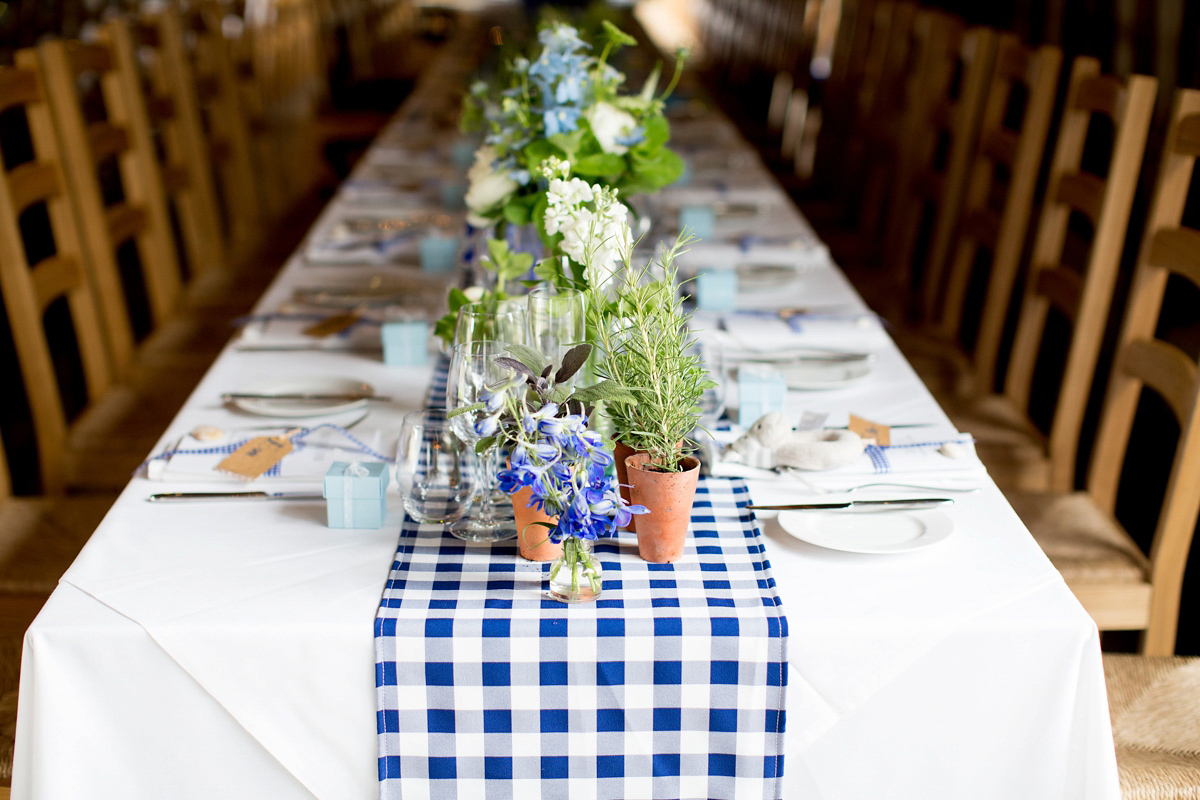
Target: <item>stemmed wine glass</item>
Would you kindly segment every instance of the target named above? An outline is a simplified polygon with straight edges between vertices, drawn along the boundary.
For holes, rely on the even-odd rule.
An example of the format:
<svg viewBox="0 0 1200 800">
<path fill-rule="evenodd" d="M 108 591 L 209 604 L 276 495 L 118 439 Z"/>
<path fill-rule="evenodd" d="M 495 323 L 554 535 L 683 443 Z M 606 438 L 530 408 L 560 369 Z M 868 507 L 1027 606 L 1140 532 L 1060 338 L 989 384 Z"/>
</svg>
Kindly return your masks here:
<svg viewBox="0 0 1200 800">
<path fill-rule="evenodd" d="M 455 434 L 444 409 L 428 408 L 405 415 L 398 442 L 396 477 L 405 510 L 414 520 L 424 523 L 445 523 L 458 521 L 465 515 L 474 493 L 471 477 L 473 459 L 467 447 Z"/>
<path fill-rule="evenodd" d="M 467 342 L 489 340 L 512 344 L 525 344 L 527 337 L 527 314 L 524 298 L 516 300 L 503 300 L 493 306 L 487 303 L 479 302 L 469 303 L 461 306 L 458 312 L 454 342 L 456 346 Z"/>
<path fill-rule="evenodd" d="M 510 378 L 512 370 L 495 362 L 496 357 L 507 355 L 506 343 L 493 340 L 474 340 L 455 345 L 451 359 L 447 385 L 447 410 L 453 410 L 477 404 L 482 389 L 498 386 Z M 500 447 L 494 446 L 478 456 L 477 462 L 479 473 L 476 507 L 468 518 L 455 523 L 450 530 L 454 536 L 468 541 L 489 542 L 504 540 L 517 535 L 511 519 L 501 516 L 496 506 L 495 490 Z M 472 448 L 485 437 L 477 429 L 476 424 L 491 414 L 487 409 L 463 412 L 451 418 L 452 427 L 456 434 Z"/>
<path fill-rule="evenodd" d="M 585 302 L 583 293 L 574 289 L 556 289 L 552 287 L 539 287 L 530 292 L 526 299 L 528 311 L 528 344 L 556 364 L 561 364 L 563 356 L 572 347 L 585 341 Z"/>
</svg>

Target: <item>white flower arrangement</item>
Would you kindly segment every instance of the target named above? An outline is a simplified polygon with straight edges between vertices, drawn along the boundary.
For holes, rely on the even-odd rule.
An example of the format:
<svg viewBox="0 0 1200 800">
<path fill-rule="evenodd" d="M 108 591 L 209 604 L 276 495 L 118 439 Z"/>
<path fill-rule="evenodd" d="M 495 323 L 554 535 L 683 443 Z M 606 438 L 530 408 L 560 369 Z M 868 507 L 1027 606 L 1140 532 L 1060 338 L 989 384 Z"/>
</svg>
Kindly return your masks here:
<svg viewBox="0 0 1200 800">
<path fill-rule="evenodd" d="M 561 248 L 564 254 L 585 268 L 587 284 L 598 286 L 607 285 L 616 264 L 623 261 L 633 246 L 627 209 L 618 198 L 619 190 L 588 182 L 579 178 L 566 178 L 571 172 L 570 162 L 552 156 L 542 163 L 541 172 L 548 181 L 547 206 L 544 218 L 544 228 L 547 236 L 562 235 Z"/>
</svg>

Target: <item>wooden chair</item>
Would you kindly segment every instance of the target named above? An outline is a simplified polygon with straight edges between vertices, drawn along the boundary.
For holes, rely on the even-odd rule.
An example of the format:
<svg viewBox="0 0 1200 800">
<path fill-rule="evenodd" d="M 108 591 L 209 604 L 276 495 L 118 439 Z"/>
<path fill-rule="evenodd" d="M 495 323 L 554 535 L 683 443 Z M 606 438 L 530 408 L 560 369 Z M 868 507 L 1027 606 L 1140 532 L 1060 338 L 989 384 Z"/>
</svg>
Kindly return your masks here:
<svg viewBox="0 0 1200 800">
<path fill-rule="evenodd" d="M 1200 659 L 1176 657 L 1149 657 L 1125 654 L 1104 654 L 1104 668 L 1122 797 L 1128 800 L 1184 800 L 1200 796 L 1200 743 L 1196 735 L 1196 710 L 1200 703 Z"/>
<path fill-rule="evenodd" d="M 947 243 L 948 222 L 939 220 L 921 283 L 921 324 L 897 338 L 901 347 L 926 384 L 940 399 L 967 397 L 992 391 L 1001 339 L 1026 238 L 1036 185 L 1052 116 L 1062 59 L 1061 51 L 1047 44 L 1035 50 L 1021 45 L 1014 35 L 1000 36 L 979 133 L 967 175 L 968 181 L 961 211 Z M 966 315 L 968 290 L 977 266 L 984 262 L 989 273 L 982 314 L 970 316 L 980 322 L 972 327 Z M 1015 128 L 1005 122 L 1010 104 L 1018 90 L 1024 97 L 1024 107 Z M 909 250 L 896 243 L 887 248 L 889 253 Z M 974 343 L 968 350 L 963 338 Z"/>
<path fill-rule="evenodd" d="M 900 151 L 884 237 L 884 249 L 889 261 L 887 267 L 899 287 L 910 288 L 913 278 L 913 266 L 922 225 L 930 218 L 932 222 L 921 278 L 934 272 L 945 259 L 962 204 L 996 52 L 997 34 L 988 28 L 965 29 L 956 19 L 934 16 L 926 23 L 931 28 L 924 58 L 909 90 L 913 100 L 900 132 Z"/>
<path fill-rule="evenodd" d="M 960 429 L 975 434 L 977 451 L 1001 487 L 1037 490 L 1067 491 L 1074 486 L 1074 466 L 1082 422 L 1102 340 L 1158 84 L 1154 78 L 1135 75 L 1124 82 L 1112 76 L 1101 76 L 1097 60 L 1084 56 L 1075 60 L 1053 159 L 1003 394 L 989 395 L 950 413 Z M 1071 328 L 1065 366 L 1048 434 L 1043 434 L 1032 421 L 1029 412 L 1035 372 L 1039 364 L 1047 319 L 1053 307 Z M 1105 179 L 1081 169 L 1085 141 L 1094 114 L 1110 117 L 1115 136 Z M 1073 213 L 1082 216 L 1094 230 L 1081 270 L 1067 263 L 1068 224 Z"/>
<path fill-rule="evenodd" d="M 24 108 L 35 159 L 4 170 L 0 178 L 0 285 L 31 411 L 43 491 L 52 494 L 65 487 L 119 489 L 149 451 L 190 387 L 173 375 L 162 385 L 147 378 L 141 387 L 116 382 L 118 373 L 109 356 L 81 234 L 76 221 L 50 109 L 35 58 L 32 67 L 0 69 L 0 106 L 11 111 Z M 52 355 L 44 315 L 48 309 L 61 307 L 69 318 L 78 354 L 78 372 L 82 377 L 82 411 L 71 420 L 55 363 L 69 363 L 64 354 Z M 48 247 L 32 247 L 19 226 L 23 215 L 36 212 L 43 207 L 48 236 L 53 239 L 52 256 L 41 257 Z"/>
<path fill-rule="evenodd" d="M 133 320 L 140 311 L 128 298 L 117 251 L 129 242 L 136 255 L 140 282 L 145 288 L 149 331 L 166 323 L 177 307 L 183 281 L 170 236 L 170 222 L 142 96 L 127 94 L 111 49 L 105 45 L 49 40 L 37 49 L 17 52 L 16 65 L 30 70 L 43 69 L 47 97 L 51 106 L 68 188 L 76 209 L 91 283 L 100 303 L 100 316 L 116 377 L 121 381 L 132 375 L 137 344 Z M 77 86 L 84 74 L 96 77 L 107 118 L 88 123 Z M 106 204 L 99 170 L 115 160 L 123 198 Z M 34 131 L 35 136 L 45 136 L 45 131 Z"/>
<path fill-rule="evenodd" d="M 206 147 L 194 78 L 184 50 L 184 34 L 178 15 L 171 9 L 139 21 L 116 17 L 100 28 L 100 40 L 111 48 L 118 75 L 128 96 L 144 94 L 151 130 L 155 137 L 164 193 L 179 224 L 181 239 L 176 248 L 187 267 L 189 290 L 230 279 L 225 243 L 218 210 L 216 189 Z"/>
<path fill-rule="evenodd" d="M 1145 630 L 1141 651 L 1149 655 L 1173 654 L 1183 577 L 1200 505 L 1200 374 L 1196 362 L 1176 346 L 1154 337 L 1169 276 L 1200 284 L 1200 231 L 1180 226 L 1195 161 L 1200 154 L 1200 90 L 1180 90 L 1177 95 L 1154 200 L 1140 252 L 1085 491 L 1070 494 L 1009 492 L 1010 501 L 1101 629 Z M 1148 559 L 1113 517 L 1118 486 L 1137 407 L 1145 388 L 1158 393 L 1173 412 L 1182 430 Z"/>
<path fill-rule="evenodd" d="M 271 206 L 256 178 L 260 173 L 252 156 L 250 133 L 243 112 L 243 91 L 237 78 L 226 41 L 221 31 L 219 18 L 207 7 L 193 9 L 182 18 L 186 41 L 191 43 L 188 53 L 206 141 L 206 152 L 217 180 L 217 189 L 230 262 L 238 265 L 250 258 L 262 240 L 270 217 L 267 210 Z"/>
</svg>

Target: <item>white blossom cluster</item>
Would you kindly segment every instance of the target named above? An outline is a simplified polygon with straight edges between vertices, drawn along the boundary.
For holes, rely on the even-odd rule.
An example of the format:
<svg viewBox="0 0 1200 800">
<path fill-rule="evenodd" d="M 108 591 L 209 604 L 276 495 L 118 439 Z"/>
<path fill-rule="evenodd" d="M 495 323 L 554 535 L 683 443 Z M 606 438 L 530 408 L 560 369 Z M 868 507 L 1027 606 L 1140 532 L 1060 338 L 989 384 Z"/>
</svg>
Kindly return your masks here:
<svg viewBox="0 0 1200 800">
<path fill-rule="evenodd" d="M 483 228 L 490 226 L 489 214 L 495 213 L 497 209 L 505 203 L 519 187 L 510 170 L 497 168 L 496 163 L 498 155 L 496 147 L 486 145 L 480 147 L 475 154 L 475 160 L 467 175 L 469 184 L 465 197 L 465 203 L 469 210 L 467 221 L 473 226 Z"/>
<path fill-rule="evenodd" d="M 549 181 L 544 227 L 548 235 L 563 234 L 562 251 L 574 261 L 586 267 L 589 281 L 599 286 L 607 282 L 617 262 L 622 262 L 632 247 L 632 239 L 628 219 L 628 211 L 618 198 L 618 190 L 588 183 L 580 178 L 565 179 L 570 171 L 570 163 L 552 157 L 543 164 L 543 173 Z"/>
</svg>

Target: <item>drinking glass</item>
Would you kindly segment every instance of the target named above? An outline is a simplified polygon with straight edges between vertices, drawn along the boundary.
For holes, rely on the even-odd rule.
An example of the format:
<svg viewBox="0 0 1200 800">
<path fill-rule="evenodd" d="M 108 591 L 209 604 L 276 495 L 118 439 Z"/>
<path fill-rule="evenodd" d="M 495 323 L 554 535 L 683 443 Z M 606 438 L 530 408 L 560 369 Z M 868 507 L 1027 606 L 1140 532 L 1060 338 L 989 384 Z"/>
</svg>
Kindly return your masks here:
<svg viewBox="0 0 1200 800">
<path fill-rule="evenodd" d="M 527 313 L 524 298 L 517 300 L 501 300 L 494 308 L 485 303 L 469 303 L 462 306 L 458 312 L 454 344 L 457 345 L 469 342 L 490 340 L 507 344 L 527 344 Z"/>
<path fill-rule="evenodd" d="M 398 444 L 396 477 L 405 510 L 416 521 L 424 523 L 446 523 L 458 521 L 467 513 L 475 488 L 473 481 L 473 453 L 454 432 L 444 409 L 425 409 L 404 415 Z"/>
<path fill-rule="evenodd" d="M 583 293 L 573 289 L 556 289 L 552 287 L 538 287 L 527 296 L 528 344 L 557 365 L 561 365 L 563 356 L 572 347 L 585 341 L 585 302 Z"/>
<path fill-rule="evenodd" d="M 509 378 L 513 370 L 495 363 L 495 358 L 507 354 L 505 343 L 489 340 L 475 340 L 456 345 L 452 354 L 447 385 L 447 409 L 452 410 L 477 404 L 483 389 L 499 385 Z M 456 522 L 451 528 L 451 533 L 462 540 L 485 542 L 498 541 L 517 535 L 513 521 L 502 516 L 496 505 L 498 490 L 497 477 L 500 447 L 494 446 L 476 457 L 478 480 L 475 494 L 477 502 L 469 518 Z M 486 409 L 461 413 L 451 418 L 452 430 L 472 449 L 483 438 L 475 429 L 475 424 L 489 414 Z"/>
</svg>

